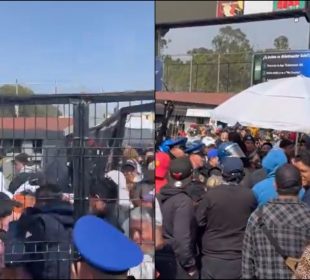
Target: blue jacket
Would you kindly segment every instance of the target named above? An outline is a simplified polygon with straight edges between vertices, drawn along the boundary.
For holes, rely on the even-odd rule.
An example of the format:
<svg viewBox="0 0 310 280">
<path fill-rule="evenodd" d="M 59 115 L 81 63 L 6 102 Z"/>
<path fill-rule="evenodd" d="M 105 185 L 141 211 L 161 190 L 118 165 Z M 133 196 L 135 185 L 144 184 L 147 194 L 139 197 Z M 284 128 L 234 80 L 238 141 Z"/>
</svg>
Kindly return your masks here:
<svg viewBox="0 0 310 280">
<path fill-rule="evenodd" d="M 275 199 L 278 195 L 274 184 L 275 182 L 275 174 L 277 169 L 283 165 L 287 163 L 287 158 L 283 150 L 278 148 L 274 148 L 266 155 L 262 162 L 263 167 L 267 173 L 267 178 L 260 182 L 255 185 L 252 190 L 259 206 L 263 205 L 269 201 Z"/>
<path fill-rule="evenodd" d="M 304 194 L 302 198 L 302 201 L 308 205 L 310 208 L 310 189 L 308 186 L 306 190 L 304 190 Z"/>
</svg>

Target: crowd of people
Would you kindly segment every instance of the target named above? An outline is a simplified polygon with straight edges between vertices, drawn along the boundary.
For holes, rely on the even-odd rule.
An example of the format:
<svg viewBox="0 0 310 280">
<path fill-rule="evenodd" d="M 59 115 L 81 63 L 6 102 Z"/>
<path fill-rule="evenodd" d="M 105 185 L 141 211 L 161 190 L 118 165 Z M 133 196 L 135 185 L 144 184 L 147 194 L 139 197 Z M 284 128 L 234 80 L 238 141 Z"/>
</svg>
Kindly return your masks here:
<svg viewBox="0 0 310 280">
<path fill-rule="evenodd" d="M 162 214 L 162 231 L 163 243 L 161 247 L 156 249 L 156 268 L 159 279 L 310 279 L 309 255 L 310 235 L 310 136 L 304 135 L 297 139 L 297 133 L 269 131 L 243 127 L 238 124 L 233 127 L 218 127 L 206 126 L 202 128 L 194 123 L 187 132 L 181 131 L 177 137 L 164 140 L 155 155 L 156 162 L 155 181 L 156 194 Z"/>
<path fill-rule="evenodd" d="M 306 134 L 298 139 L 295 133 L 264 131 L 237 126 L 227 128 L 207 126 L 203 129 L 193 124 L 187 132 L 178 137 L 167 139 L 161 143 L 155 154 L 150 150 L 142 152 L 130 147 L 124 149 L 118 168 L 91 178 L 88 197 L 79 198 L 63 193 L 62 186 L 48 182 L 43 172 L 35 169 L 28 154 L 23 153 L 14 157 L 15 174 L 9 179 L 0 172 L 2 182 L 0 196 L 0 278 L 19 279 L 83 279 L 125 278 L 134 279 L 289 279 L 310 279 L 309 255 L 310 242 L 310 138 Z M 75 217 L 75 207 L 83 198 L 89 207 L 82 217 Z M 298 152 L 296 153 L 296 140 L 298 144 Z"/>
<path fill-rule="evenodd" d="M 2 182 L 0 196 L 0 279 L 85 279 L 119 278 L 140 279 L 155 279 L 154 257 L 155 253 L 155 235 L 161 236 L 161 229 L 162 221 L 160 215 L 159 206 L 155 199 L 154 182 L 154 154 L 153 150 L 141 151 L 129 147 L 124 149 L 120 162 L 119 169 L 110 171 L 91 178 L 88 197 L 78 198 L 71 194 L 63 193 L 63 186 L 48 181 L 43 171 L 36 168 L 29 155 L 22 153 L 15 156 L 13 162 L 15 170 L 14 174 L 9 181 L 3 171 L 0 172 Z M 83 200 L 88 202 L 88 209 L 81 218 L 75 216 L 75 206 Z M 161 242 L 157 237 L 156 242 Z"/>
</svg>

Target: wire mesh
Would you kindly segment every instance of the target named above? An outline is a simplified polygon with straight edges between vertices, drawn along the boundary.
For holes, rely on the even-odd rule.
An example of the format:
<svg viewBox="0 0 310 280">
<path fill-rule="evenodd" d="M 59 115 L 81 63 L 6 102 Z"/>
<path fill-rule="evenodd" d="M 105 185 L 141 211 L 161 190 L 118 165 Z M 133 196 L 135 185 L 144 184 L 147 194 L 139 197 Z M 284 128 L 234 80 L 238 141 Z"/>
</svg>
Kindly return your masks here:
<svg viewBox="0 0 310 280">
<path fill-rule="evenodd" d="M 171 55 L 163 56 L 163 82 L 167 91 L 182 92 L 238 92 L 245 89 L 251 85 L 252 59 L 253 53 L 245 53 L 229 53 L 225 54 L 213 53 L 196 53 L 188 55 Z"/>
<path fill-rule="evenodd" d="M 52 208 L 65 201 L 73 209 L 73 221 L 88 213 L 98 214 L 94 205 L 100 201 L 111 212 L 111 222 L 136 242 L 151 255 L 155 253 L 155 240 L 154 201 L 144 201 L 143 192 L 137 186 L 146 180 L 151 190 L 154 186 L 153 177 L 148 178 L 152 172 L 154 157 L 154 113 L 153 92 L 97 94 L 89 95 L 70 94 L 35 95 L 31 97 L 0 96 L 0 116 L 1 190 L 21 204 L 11 209 L 11 213 L 4 213 L 8 209 L 1 209 L 5 203 L 0 202 L 0 227 L 9 237 L 3 238 L 5 246 L 4 262 L 5 266 L 36 266 L 36 263 L 54 263 L 54 267 L 62 269 L 65 262 L 67 266 L 73 261 L 80 261 L 80 255 L 73 246 L 71 235 L 64 241 L 57 232 L 63 229 L 53 229 L 53 234 L 46 240 L 34 240 L 32 233 L 23 232 L 25 239 L 15 238 L 20 229 L 15 226 L 20 225 L 25 217 L 34 214 L 29 209 L 43 208 L 48 206 Z M 117 189 L 117 197 L 111 198 L 107 185 L 102 184 L 107 177 L 113 181 Z M 142 213 L 139 217 L 140 223 L 130 214 L 138 209 L 148 209 L 149 218 Z M 41 189 L 48 183 L 58 190 Z M 101 185 L 97 195 L 94 195 L 93 186 Z M 54 276 L 61 277 L 61 271 L 57 276 L 57 268 Z M 51 210 L 54 218 L 58 216 Z M 32 227 L 39 229 L 39 224 Z M 65 226 L 62 221 L 59 226 Z M 133 164 L 133 171 L 129 168 Z"/>
</svg>

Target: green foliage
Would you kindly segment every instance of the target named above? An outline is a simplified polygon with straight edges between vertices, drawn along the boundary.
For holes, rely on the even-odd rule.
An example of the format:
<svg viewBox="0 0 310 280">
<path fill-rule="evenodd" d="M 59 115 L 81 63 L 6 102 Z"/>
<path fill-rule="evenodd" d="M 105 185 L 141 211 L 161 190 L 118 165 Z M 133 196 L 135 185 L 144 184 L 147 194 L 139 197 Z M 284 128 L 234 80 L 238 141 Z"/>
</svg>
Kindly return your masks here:
<svg viewBox="0 0 310 280">
<path fill-rule="evenodd" d="M 289 41 L 287 37 L 285 36 L 281 36 L 277 37 L 274 41 L 274 45 L 277 51 L 278 50 L 287 50 L 291 49 L 289 47 Z"/>
<path fill-rule="evenodd" d="M 212 49 L 203 48 L 203 47 L 190 50 L 186 59 L 166 56 L 164 60 L 164 79 L 167 86 L 167 90 L 174 91 L 187 91 L 191 88 L 192 91 L 201 92 L 231 92 L 238 93 L 251 85 L 252 61 L 254 51 L 252 46 L 246 35 L 238 28 L 234 29 L 230 26 L 225 26 L 220 29 L 218 34 L 212 39 Z M 274 51 L 281 49 L 288 49 L 288 40 L 285 36 L 281 36 L 275 39 L 275 43 L 276 49 Z M 192 56 L 192 66 L 190 60 Z M 189 73 L 192 68 L 192 74 Z"/>
<path fill-rule="evenodd" d="M 52 105 L 20 105 L 18 109 L 19 113 L 19 117 L 56 117 L 62 115 L 58 108 Z M 0 98 L 0 104 L 1 106 L 0 111 L 0 117 L 16 117 L 16 114 L 14 105 L 1 105 L 1 100 Z M 16 96 L 16 85 L 5 85 L 0 87 L 0 96 Z M 18 96 L 31 96 L 35 93 L 29 88 L 18 85 Z"/>
</svg>

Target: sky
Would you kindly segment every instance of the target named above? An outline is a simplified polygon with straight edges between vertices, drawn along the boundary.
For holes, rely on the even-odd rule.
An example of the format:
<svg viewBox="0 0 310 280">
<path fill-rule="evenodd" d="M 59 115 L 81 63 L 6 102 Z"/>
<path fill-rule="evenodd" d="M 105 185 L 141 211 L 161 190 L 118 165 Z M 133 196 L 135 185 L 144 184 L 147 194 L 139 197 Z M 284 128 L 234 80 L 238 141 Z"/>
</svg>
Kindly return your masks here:
<svg viewBox="0 0 310 280">
<path fill-rule="evenodd" d="M 309 28 L 309 24 L 304 18 L 300 18 L 298 22 L 294 22 L 294 19 L 277 20 L 258 22 L 253 22 L 238 24 L 230 24 L 234 28 L 240 28 L 247 36 L 255 50 L 259 50 L 269 48 L 273 48 L 273 42 L 275 38 L 281 35 L 284 35 L 288 37 L 291 49 L 308 49 L 309 35 L 310 37 Z M 219 25 L 217 26 L 211 26 L 197 27 L 172 29 L 165 35 L 165 39 L 171 40 L 167 48 L 163 50 L 163 54 L 176 55 L 186 54 L 188 50 L 201 47 L 212 48 L 212 40 L 218 33 L 219 29 L 226 25 Z"/>
<path fill-rule="evenodd" d="M 105 92 L 133 90 L 152 90 L 154 86 L 154 3 L 145 1 L 110 1 L 106 2 L 84 1 L 78 2 L 60 1 L 54 2 L 0 1 L 0 84 L 14 83 L 17 78 L 19 83 L 30 87 L 37 93 L 46 93 L 53 92 L 56 84 L 58 92 L 68 93 L 89 92 Z"/>
</svg>

